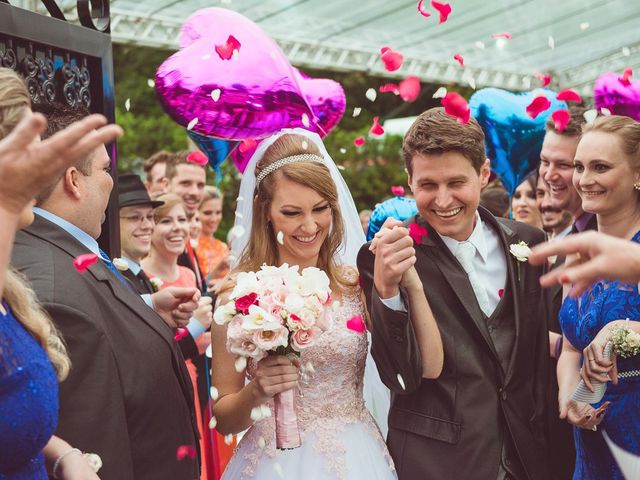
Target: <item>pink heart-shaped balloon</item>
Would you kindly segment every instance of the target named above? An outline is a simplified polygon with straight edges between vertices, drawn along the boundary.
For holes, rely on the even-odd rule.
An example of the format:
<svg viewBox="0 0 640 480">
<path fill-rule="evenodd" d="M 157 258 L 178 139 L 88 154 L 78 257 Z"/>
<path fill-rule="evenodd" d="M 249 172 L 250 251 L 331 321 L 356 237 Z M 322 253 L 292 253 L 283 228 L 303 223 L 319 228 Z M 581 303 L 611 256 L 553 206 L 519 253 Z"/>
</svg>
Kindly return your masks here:
<svg viewBox="0 0 640 480">
<path fill-rule="evenodd" d="M 237 12 L 220 8 L 208 8 L 195 14 L 193 22 L 188 18 L 181 34 L 182 49 L 163 62 L 156 74 L 156 89 L 162 105 L 169 115 L 179 124 L 201 135 L 228 140 L 239 140 L 247 138 L 263 138 L 283 128 L 308 124 L 315 121 L 312 111 L 297 82 L 296 75 L 284 54 L 277 44 L 254 23 Z M 231 35 L 241 45 L 228 60 L 216 52 L 216 46 L 226 45 Z M 206 22 L 206 35 L 200 35 Z"/>
<path fill-rule="evenodd" d="M 613 73 L 605 73 L 596 79 L 594 87 L 594 103 L 597 109 L 606 108 L 613 114 L 627 116 L 640 122 L 640 81 L 631 80 L 629 85 L 626 85 L 619 74 Z"/>
</svg>

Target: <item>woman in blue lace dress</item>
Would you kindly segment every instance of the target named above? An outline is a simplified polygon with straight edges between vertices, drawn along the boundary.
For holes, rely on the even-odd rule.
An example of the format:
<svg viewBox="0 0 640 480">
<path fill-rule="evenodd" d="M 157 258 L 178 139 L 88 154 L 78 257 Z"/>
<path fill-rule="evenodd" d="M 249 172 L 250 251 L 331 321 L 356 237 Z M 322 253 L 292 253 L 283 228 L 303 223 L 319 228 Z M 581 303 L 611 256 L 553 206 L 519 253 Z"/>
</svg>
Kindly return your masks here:
<svg viewBox="0 0 640 480">
<path fill-rule="evenodd" d="M 574 435 L 577 455 L 574 476 L 575 480 L 624 479 L 603 437 L 603 430 L 620 447 L 636 455 L 640 455 L 640 390 L 640 355 L 626 359 L 618 358 L 611 362 L 602 359 L 602 352 L 611 335 L 610 331 L 613 326 L 624 326 L 640 332 L 640 313 L 640 297 L 637 286 L 613 281 L 599 281 L 576 299 L 566 297 L 559 315 L 565 341 L 558 365 L 560 415 L 574 425 Z M 640 123 L 626 117 L 610 116 L 596 119 L 594 123 L 585 128 L 576 153 L 573 183 L 581 196 L 583 210 L 597 214 L 599 231 L 640 243 Z M 602 400 L 594 405 L 569 400 L 581 377 L 581 370 L 587 380 L 611 381 Z M 626 324 L 625 318 L 633 320 Z"/>
</svg>

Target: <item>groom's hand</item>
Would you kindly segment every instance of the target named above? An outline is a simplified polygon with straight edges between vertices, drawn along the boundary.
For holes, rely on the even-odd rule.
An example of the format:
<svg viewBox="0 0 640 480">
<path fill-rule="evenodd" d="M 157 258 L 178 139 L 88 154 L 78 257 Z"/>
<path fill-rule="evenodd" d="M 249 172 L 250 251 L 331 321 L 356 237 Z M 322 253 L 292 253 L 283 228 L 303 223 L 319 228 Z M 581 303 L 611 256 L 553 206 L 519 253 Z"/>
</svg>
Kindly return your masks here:
<svg viewBox="0 0 640 480">
<path fill-rule="evenodd" d="M 413 242 L 407 228 L 403 227 L 401 222 L 389 218 L 375 237 L 374 285 L 380 297 L 384 299 L 393 297 L 399 293 L 399 286 L 403 276 L 407 270 L 415 264 L 416 260 Z"/>
</svg>

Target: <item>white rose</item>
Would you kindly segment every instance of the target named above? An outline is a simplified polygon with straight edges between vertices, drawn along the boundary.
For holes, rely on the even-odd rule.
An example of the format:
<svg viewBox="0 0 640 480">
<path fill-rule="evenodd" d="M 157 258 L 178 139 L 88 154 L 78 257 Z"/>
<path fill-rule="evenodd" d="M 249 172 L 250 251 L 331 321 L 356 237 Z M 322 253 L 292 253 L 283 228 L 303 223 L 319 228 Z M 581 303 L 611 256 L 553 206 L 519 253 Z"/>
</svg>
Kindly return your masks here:
<svg viewBox="0 0 640 480">
<path fill-rule="evenodd" d="M 327 300 L 330 293 L 330 289 L 329 287 L 330 281 L 325 272 L 315 267 L 307 267 L 302 272 L 302 277 L 300 283 L 300 293 L 304 296 L 311 295 L 315 295 L 323 302 Z"/>
<path fill-rule="evenodd" d="M 265 310 L 255 305 L 250 305 L 248 314 L 243 317 L 242 328 L 245 330 L 275 330 L 281 326 L 281 322 L 276 318 L 271 315 Z"/>
<path fill-rule="evenodd" d="M 128 263 L 125 259 L 121 258 L 113 258 L 112 262 L 118 271 L 125 271 L 129 269 L 129 267 Z"/>
<path fill-rule="evenodd" d="M 230 296 L 230 299 L 236 299 L 250 293 L 254 292 L 258 292 L 259 283 L 255 272 L 240 272 L 236 279 L 236 284 Z"/>
<path fill-rule="evenodd" d="M 236 311 L 234 302 L 229 302 L 225 304 L 220 306 L 214 309 L 213 319 L 216 324 L 220 325 L 224 325 L 231 321 L 236 314 Z"/>
<path fill-rule="evenodd" d="M 291 293 L 286 296 L 285 303 L 285 309 L 292 313 L 297 313 L 304 307 L 305 303 L 304 298 L 300 295 L 296 293 Z"/>
<path fill-rule="evenodd" d="M 510 252 L 518 261 L 522 262 L 526 262 L 529 256 L 532 252 L 528 245 L 523 241 L 522 241 L 517 244 L 510 244 Z"/>
</svg>

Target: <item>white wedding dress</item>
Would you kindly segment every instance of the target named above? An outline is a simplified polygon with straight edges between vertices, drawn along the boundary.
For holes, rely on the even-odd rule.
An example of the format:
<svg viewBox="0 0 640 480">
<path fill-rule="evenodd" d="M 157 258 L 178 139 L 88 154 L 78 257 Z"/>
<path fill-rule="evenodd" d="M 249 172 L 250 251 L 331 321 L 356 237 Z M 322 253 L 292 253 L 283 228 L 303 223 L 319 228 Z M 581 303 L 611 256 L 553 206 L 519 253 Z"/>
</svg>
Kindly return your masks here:
<svg viewBox="0 0 640 480">
<path fill-rule="evenodd" d="M 223 480 L 256 479 L 318 480 L 323 479 L 358 480 L 384 480 L 397 478 L 393 464 L 379 429 L 365 406 L 363 398 L 363 379 L 368 348 L 367 336 L 347 329 L 346 322 L 355 315 L 365 316 L 359 294 L 359 289 L 355 286 L 349 294 L 345 294 L 340 306 L 333 313 L 334 327 L 321 336 L 316 344 L 303 351 L 301 357 L 302 366 L 311 361 L 314 372 L 309 380 L 301 383 L 301 389 L 296 402 L 296 407 L 301 438 L 301 447 L 290 450 L 277 450 L 275 446 L 275 421 L 273 416 L 257 421 L 244 435 L 224 473 Z M 250 361 L 246 372 L 249 378 L 255 370 L 255 365 Z M 268 404 L 273 413 L 273 401 Z"/>
</svg>

